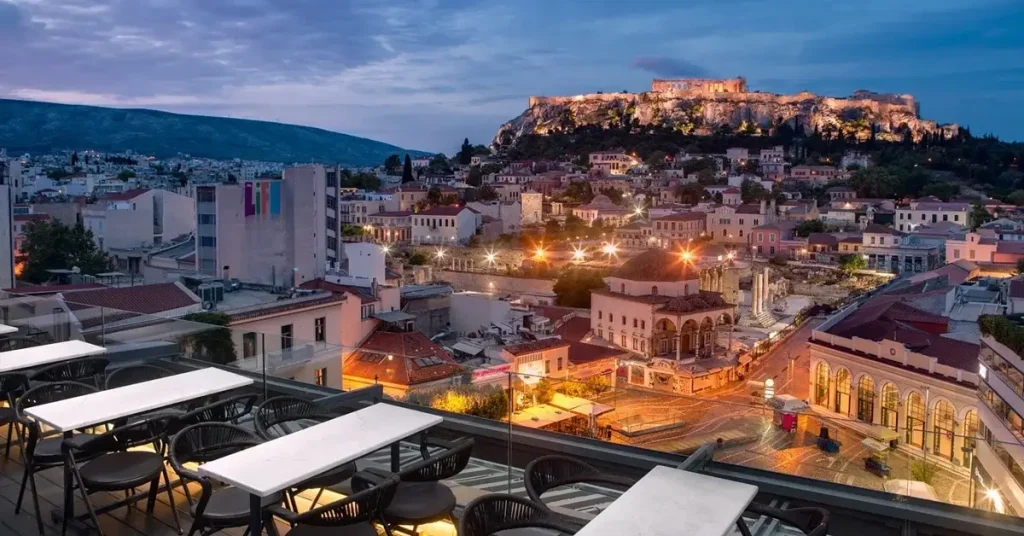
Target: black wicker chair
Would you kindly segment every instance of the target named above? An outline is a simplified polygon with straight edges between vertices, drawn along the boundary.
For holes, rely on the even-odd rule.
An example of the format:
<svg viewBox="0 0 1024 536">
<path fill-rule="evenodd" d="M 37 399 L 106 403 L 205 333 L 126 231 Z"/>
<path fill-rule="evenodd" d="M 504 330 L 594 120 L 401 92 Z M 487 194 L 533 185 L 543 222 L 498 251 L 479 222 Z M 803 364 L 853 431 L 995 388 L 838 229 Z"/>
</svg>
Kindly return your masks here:
<svg viewBox="0 0 1024 536">
<path fill-rule="evenodd" d="M 399 525 L 412 525 L 414 533 L 417 526 L 428 523 L 447 519 L 453 521 L 452 516 L 456 506 L 456 499 L 453 492 L 440 481 L 456 476 L 466 467 L 471 457 L 474 441 L 471 437 L 450 442 L 438 440 L 426 440 L 424 446 L 442 446 L 445 450 L 427 458 L 413 463 L 397 472 L 400 480 L 394 499 L 389 506 L 384 509 L 382 516 L 384 522 L 392 527 Z M 380 477 L 389 474 L 385 471 L 371 468 L 364 471 L 372 473 Z"/>
<path fill-rule="evenodd" d="M 99 387 L 99 379 L 104 373 L 109 363 L 108 359 L 101 357 L 93 357 L 72 360 L 47 367 L 36 371 L 29 376 L 30 382 L 48 382 L 71 381 L 89 383 Z"/>
<path fill-rule="evenodd" d="M 134 364 L 113 369 L 108 372 L 104 384 L 104 389 L 113 389 L 147 381 L 159 379 L 175 375 L 175 372 L 162 367 L 150 364 Z"/>
<path fill-rule="evenodd" d="M 249 492 L 231 486 L 215 488 L 211 480 L 184 466 L 189 463 L 202 464 L 240 451 L 263 442 L 256 435 L 236 425 L 219 422 L 205 422 L 186 427 L 176 434 L 170 442 L 169 455 L 170 463 L 186 487 L 191 482 L 198 482 L 201 488 L 201 494 L 195 503 L 187 493 L 193 523 L 187 534 L 205 536 L 226 528 L 248 526 L 250 513 Z M 277 494 L 264 499 L 264 506 L 270 506 L 281 502 L 283 495 Z"/>
<path fill-rule="evenodd" d="M 823 508 L 809 507 L 801 507 L 785 509 L 781 509 L 752 502 L 746 509 L 746 513 L 776 519 L 799 530 L 807 536 L 825 536 L 828 531 L 830 519 L 830 513 Z M 752 536 L 742 516 L 737 522 L 737 527 L 742 536 Z"/>
<path fill-rule="evenodd" d="M 254 409 L 253 414 L 254 425 L 257 432 L 261 437 L 271 440 L 339 416 L 308 400 L 291 396 L 280 396 L 268 399 Z M 315 506 L 325 488 L 339 484 L 348 479 L 356 472 L 355 462 L 343 465 L 295 486 L 289 496 L 293 509 L 297 508 L 293 494 L 312 489 L 319 489 L 313 500 L 312 507 Z"/>
<path fill-rule="evenodd" d="M 310 510 L 301 514 L 279 507 L 270 507 L 271 512 L 276 516 L 288 522 L 293 527 L 285 536 L 377 536 L 377 530 L 372 526 L 373 521 L 381 522 L 387 535 L 391 536 L 390 530 L 381 520 L 380 516 L 383 509 L 392 502 L 398 483 L 398 477 L 393 474 L 382 478 L 375 474 L 359 472 L 352 476 L 354 493 L 340 500 Z"/>
<path fill-rule="evenodd" d="M 570 535 L 575 534 L 581 527 L 567 522 L 566 518 L 553 513 L 531 500 L 508 494 L 490 494 L 475 499 L 466 505 L 458 525 L 458 536 L 489 536 L 499 532 L 517 529 L 547 529 Z"/>
<path fill-rule="evenodd" d="M 7 424 L 7 436 L 4 453 L 4 458 L 9 460 L 9 451 L 11 446 L 12 438 L 17 434 L 19 442 L 21 441 L 16 408 L 15 407 L 15 400 L 29 389 L 28 377 L 23 374 L 10 373 L 8 374 L 0 374 L 0 400 L 7 403 L 6 407 L 0 407 L 0 427 Z"/>
<path fill-rule="evenodd" d="M 542 495 L 548 491 L 561 486 L 585 483 L 601 485 L 608 485 L 621 489 L 626 489 L 636 483 L 635 479 L 602 473 L 593 467 L 581 461 L 570 457 L 559 455 L 549 455 L 536 458 L 527 465 L 524 472 L 524 484 L 529 498 L 543 508 L 548 509 L 542 499 Z"/>
<path fill-rule="evenodd" d="M 18 420 L 25 432 L 22 450 L 24 470 L 15 510 L 15 514 L 19 514 L 27 484 L 31 485 L 31 494 L 36 513 L 37 524 L 40 536 L 44 534 L 44 526 L 39 508 L 38 491 L 35 479 L 35 473 L 44 470 L 63 466 L 64 462 L 62 450 L 63 436 L 57 433 L 44 434 L 39 424 L 24 415 L 24 410 L 31 407 L 85 395 L 97 392 L 96 387 L 76 382 L 54 382 L 40 385 L 28 390 L 17 400 L 15 407 Z M 71 441 L 77 444 L 92 439 L 95 435 L 81 433 L 73 435 Z"/>
<path fill-rule="evenodd" d="M 148 483 L 147 513 L 153 512 L 158 494 L 161 476 L 166 484 L 165 489 L 175 524 L 180 535 L 181 528 L 174 502 L 170 479 L 164 461 L 164 431 L 168 421 L 168 417 L 155 417 L 148 420 L 123 425 L 79 443 L 72 449 L 66 452 L 67 462 L 95 529 L 99 534 L 104 535 L 96 515 L 123 506 L 130 506 L 144 497 L 132 496 L 121 502 L 103 506 L 98 512 L 89 499 L 90 494 L 100 492 L 131 492 Z M 152 451 L 129 449 L 152 445 Z M 65 494 L 73 493 L 71 489 L 66 489 Z"/>
<path fill-rule="evenodd" d="M 20 336 L 11 335 L 0 338 L 0 352 L 12 351 L 19 349 L 33 347 L 42 345 L 43 343 L 33 338 L 25 336 Z"/>
</svg>

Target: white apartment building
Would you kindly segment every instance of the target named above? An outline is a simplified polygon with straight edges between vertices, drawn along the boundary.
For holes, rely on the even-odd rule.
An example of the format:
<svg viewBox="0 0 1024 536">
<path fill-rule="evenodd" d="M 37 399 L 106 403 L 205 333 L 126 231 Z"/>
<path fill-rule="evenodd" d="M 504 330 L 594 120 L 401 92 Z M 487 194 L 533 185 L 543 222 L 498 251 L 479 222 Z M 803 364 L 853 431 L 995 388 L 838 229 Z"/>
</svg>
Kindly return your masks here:
<svg viewBox="0 0 1024 536">
<path fill-rule="evenodd" d="M 753 228 L 765 224 L 773 223 L 777 220 L 776 209 L 774 200 L 769 204 L 762 200 L 758 205 L 750 204 L 744 204 L 736 206 L 728 205 L 718 205 L 707 213 L 706 231 L 715 243 L 735 245 L 742 245 L 749 244 L 751 240 L 750 233 Z"/>
<path fill-rule="evenodd" d="M 329 236 L 333 223 L 327 219 L 323 198 L 326 190 L 326 172 L 323 166 L 311 165 L 285 169 L 283 179 L 252 181 L 241 184 L 225 184 L 196 187 L 196 255 L 197 269 L 201 273 L 223 278 L 238 278 L 243 281 L 279 286 L 295 286 L 324 276 L 329 259 L 339 259 L 337 249 L 328 250 Z"/>
<path fill-rule="evenodd" d="M 1000 335 L 993 333 L 982 335 L 978 367 L 980 382 L 978 388 L 978 403 L 980 419 L 979 440 L 972 442 L 977 462 L 972 473 L 974 487 L 978 490 L 974 498 L 978 507 L 1002 513 L 1014 513 L 1019 516 L 1024 512 L 1024 395 L 1024 362 L 1020 348 L 1012 349 L 1007 344 L 1024 329 L 1020 326 L 1019 317 L 997 318 L 989 317 L 989 321 L 1001 323 L 1006 331 Z"/>
<path fill-rule="evenodd" d="M 160 244 L 194 231 L 196 222 L 194 201 L 188 197 L 164 190 L 140 188 L 105 196 L 82 210 L 83 225 L 92 232 L 100 249 L 127 249 Z"/>
<path fill-rule="evenodd" d="M 412 218 L 412 240 L 414 244 L 447 244 L 454 245 L 465 244 L 476 232 L 478 224 L 478 214 L 473 210 L 467 207 L 449 206 L 440 206 L 414 214 Z"/>
<path fill-rule="evenodd" d="M 13 226 L 13 214 L 14 188 L 11 184 L 11 177 L 8 165 L 0 159 L 0 288 L 11 288 L 15 287 L 14 262 L 14 254 L 15 248 Z"/>
<path fill-rule="evenodd" d="M 599 152 L 590 153 L 589 158 L 591 169 L 596 170 L 609 175 L 624 175 L 640 162 L 635 156 L 628 154 L 623 151 L 603 151 Z"/>
<path fill-rule="evenodd" d="M 895 226 L 898 230 L 908 232 L 923 224 L 931 224 L 939 222 L 952 222 L 966 227 L 970 226 L 969 215 L 971 207 L 968 203 L 928 201 L 913 201 L 908 206 L 896 208 Z"/>
</svg>

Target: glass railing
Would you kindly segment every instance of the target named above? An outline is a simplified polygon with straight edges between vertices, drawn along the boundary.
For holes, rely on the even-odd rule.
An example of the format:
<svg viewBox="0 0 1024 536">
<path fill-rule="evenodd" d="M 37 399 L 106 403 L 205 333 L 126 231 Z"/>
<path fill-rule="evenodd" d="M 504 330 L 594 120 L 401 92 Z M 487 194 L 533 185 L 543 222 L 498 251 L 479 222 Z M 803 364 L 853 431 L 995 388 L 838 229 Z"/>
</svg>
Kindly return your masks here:
<svg viewBox="0 0 1024 536">
<path fill-rule="evenodd" d="M 379 385 L 390 400 L 495 422 L 479 441 L 470 470 L 454 482 L 480 492 L 508 491 L 523 494 L 523 467 L 537 452 L 535 446 L 522 444 L 522 434 L 531 430 L 677 455 L 688 455 L 707 443 L 716 443 L 715 462 L 892 494 L 899 500 L 924 499 L 1011 515 L 1023 515 L 1024 491 L 1019 475 L 1024 445 L 989 431 L 987 442 L 975 433 L 978 410 L 965 424 L 963 414 L 939 418 L 931 408 L 922 419 L 909 419 L 899 407 L 896 430 L 798 404 L 809 395 L 783 380 L 769 403 L 760 389 L 735 381 L 691 397 L 674 393 L 672 382 L 641 387 L 629 381 L 629 369 L 610 358 L 606 367 L 587 367 L 592 375 L 582 379 L 564 355 L 562 371 L 552 359 L 546 373 L 542 365 L 520 375 L 493 350 L 459 362 L 437 364 L 421 355 L 403 355 L 400 348 L 370 351 L 338 343 L 345 327 L 336 313 L 323 313 L 330 321 L 318 332 L 313 319 L 284 331 L 276 324 L 258 319 L 233 320 L 234 325 L 220 326 L 201 321 L 225 321 L 223 314 L 174 312 L 176 317 L 133 313 L 119 309 L 74 303 L 74 292 L 61 297 L 2 296 L 3 323 L 19 330 L 0 338 L 4 350 L 78 339 L 107 347 L 111 367 L 142 358 L 194 364 L 205 362 L 238 369 L 256 379 L 255 388 L 270 396 L 285 385 L 320 397 L 369 385 Z M 615 499 L 616 491 L 595 488 L 568 493 L 561 505 L 591 515 Z M 427 371 L 438 366 L 451 367 L 447 374 L 407 374 L 412 370 Z M 403 460 L 420 455 L 414 444 L 403 449 Z M 794 407 L 776 408 L 783 395 L 792 395 Z M 861 412 L 882 420 L 883 409 Z M 371 376 L 356 362 L 374 365 Z M 849 414 L 857 415 L 856 401 L 851 401 Z M 407 367 L 390 366 L 400 359 Z M 393 376 L 404 369 L 407 377 Z"/>
</svg>

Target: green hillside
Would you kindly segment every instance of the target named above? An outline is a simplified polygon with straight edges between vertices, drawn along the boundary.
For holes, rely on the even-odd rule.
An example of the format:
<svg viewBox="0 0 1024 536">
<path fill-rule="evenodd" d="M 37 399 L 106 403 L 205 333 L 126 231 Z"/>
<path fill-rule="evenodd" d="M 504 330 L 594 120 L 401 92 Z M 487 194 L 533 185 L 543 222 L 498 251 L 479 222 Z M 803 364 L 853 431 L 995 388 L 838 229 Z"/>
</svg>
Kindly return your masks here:
<svg viewBox="0 0 1024 536">
<path fill-rule="evenodd" d="M 196 157 L 223 159 L 237 158 L 287 163 L 314 162 L 352 166 L 380 165 L 389 154 L 408 152 L 414 156 L 426 153 L 405 150 L 389 144 L 316 128 L 262 121 L 179 114 L 143 109 L 121 109 L 0 99 L 0 146 L 15 154 L 26 152 L 36 154 L 59 150 L 79 150 L 88 149 L 106 152 L 122 152 L 128 150 L 158 157 L 171 157 L 181 152 Z"/>
</svg>

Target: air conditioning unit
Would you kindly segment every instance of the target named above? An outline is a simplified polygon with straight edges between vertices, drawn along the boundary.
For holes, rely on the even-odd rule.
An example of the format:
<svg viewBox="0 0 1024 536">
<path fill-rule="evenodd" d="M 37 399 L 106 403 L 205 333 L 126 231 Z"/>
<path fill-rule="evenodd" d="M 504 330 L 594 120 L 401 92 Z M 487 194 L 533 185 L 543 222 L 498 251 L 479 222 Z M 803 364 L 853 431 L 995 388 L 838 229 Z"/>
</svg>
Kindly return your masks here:
<svg viewBox="0 0 1024 536">
<path fill-rule="evenodd" d="M 218 303 L 223 301 L 224 297 L 224 287 L 222 283 L 218 282 L 201 284 L 197 288 L 196 293 L 200 298 L 202 302 Z"/>
</svg>

